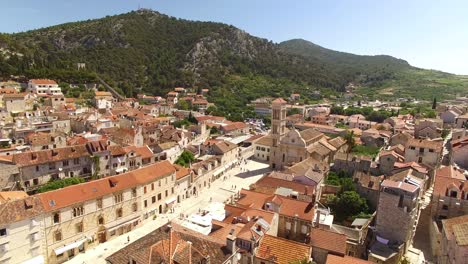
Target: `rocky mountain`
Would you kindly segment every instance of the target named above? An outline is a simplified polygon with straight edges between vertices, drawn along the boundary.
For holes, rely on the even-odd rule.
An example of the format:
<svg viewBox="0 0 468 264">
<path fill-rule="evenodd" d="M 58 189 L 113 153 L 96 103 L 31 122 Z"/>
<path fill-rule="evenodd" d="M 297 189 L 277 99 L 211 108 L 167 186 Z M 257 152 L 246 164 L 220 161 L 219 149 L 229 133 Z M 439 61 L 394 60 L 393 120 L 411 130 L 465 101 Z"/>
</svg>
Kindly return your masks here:
<svg viewBox="0 0 468 264">
<path fill-rule="evenodd" d="M 330 50 L 303 40 L 291 40 L 278 44 L 251 35 L 235 27 L 220 23 L 182 20 L 145 9 L 104 18 L 70 23 L 14 34 L 0 34 L 0 77 L 5 79 L 12 75 L 24 75 L 28 78 L 41 77 L 53 78 L 61 82 L 81 83 L 96 80 L 96 74 L 105 79 L 127 96 L 133 96 L 137 93 L 163 94 L 177 85 L 196 89 L 210 88 L 211 100 L 217 103 L 224 112 L 237 111 L 251 100 L 261 96 L 289 96 L 291 92 L 301 92 L 305 98 L 315 90 L 319 89 L 328 93 L 342 92 L 349 82 L 355 82 L 372 90 L 396 83 L 402 87 L 408 82 L 400 82 L 403 75 L 415 88 L 419 84 L 410 79 L 418 69 L 411 67 L 406 61 L 387 56 L 362 56 Z M 84 63 L 86 68 L 77 68 Z"/>
<path fill-rule="evenodd" d="M 304 41 L 294 40 L 277 45 L 267 40 L 255 37 L 235 27 L 219 23 L 190 21 L 167 16 L 151 10 L 139 10 L 130 13 L 93 20 L 69 23 L 0 37 L 1 46 L 9 56 L 3 56 L 1 76 L 25 73 L 32 76 L 51 75 L 64 81 L 73 81 L 77 63 L 85 63 L 87 72 L 96 73 L 116 82 L 124 87 L 144 87 L 146 92 L 158 93 L 177 85 L 203 87 L 220 86 L 227 75 L 262 75 L 275 78 L 284 78 L 294 83 L 306 84 L 318 87 L 327 87 L 339 90 L 358 75 L 366 73 L 367 57 L 335 52 Z M 396 61 L 401 65 L 409 66 L 405 62 L 386 56 L 369 65 L 381 68 Z M 362 59 L 361 68 L 354 68 L 354 63 Z M 345 76 L 342 67 L 347 69 Z"/>
</svg>

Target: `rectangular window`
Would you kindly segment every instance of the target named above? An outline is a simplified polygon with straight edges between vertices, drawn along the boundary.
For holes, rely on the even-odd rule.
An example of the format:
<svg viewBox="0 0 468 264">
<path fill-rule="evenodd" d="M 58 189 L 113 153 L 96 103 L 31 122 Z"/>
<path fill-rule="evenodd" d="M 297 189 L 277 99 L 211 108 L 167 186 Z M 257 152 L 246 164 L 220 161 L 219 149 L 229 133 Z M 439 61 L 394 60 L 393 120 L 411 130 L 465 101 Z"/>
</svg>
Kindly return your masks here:
<svg viewBox="0 0 468 264">
<path fill-rule="evenodd" d="M 147 192 L 147 188 L 148 187 L 144 186 L 144 194 L 148 193 Z"/>
<path fill-rule="evenodd" d="M 56 231 L 54 235 L 55 241 L 61 241 L 62 239 L 62 235 L 61 231 Z"/>
<path fill-rule="evenodd" d="M 144 200 L 144 206 L 146 209 L 147 205 L 147 200 Z"/>
<path fill-rule="evenodd" d="M 174 187 L 171 188 L 171 193 L 174 194 Z"/>
<path fill-rule="evenodd" d="M 291 223 L 290 222 L 286 222 L 286 229 L 289 230 L 291 229 Z"/>
<path fill-rule="evenodd" d="M 137 192 L 136 188 L 133 188 L 132 191 L 132 196 L 133 198 L 137 197 Z"/>
<path fill-rule="evenodd" d="M 49 163 L 49 170 L 55 170 L 55 163 Z"/>
<path fill-rule="evenodd" d="M 161 180 L 158 181 L 158 186 L 161 187 Z"/>
<path fill-rule="evenodd" d="M 116 211 L 116 215 L 118 219 L 119 218 L 123 216 L 123 209 L 122 208 L 118 208 Z"/>
<path fill-rule="evenodd" d="M 78 158 L 74 158 L 74 165 L 79 165 L 80 163 L 80 159 Z"/>
<path fill-rule="evenodd" d="M 120 194 L 116 194 L 114 195 L 114 199 L 115 203 L 119 203 L 123 201 L 123 195 L 121 192 Z"/>
<path fill-rule="evenodd" d="M 134 211 L 135 213 L 138 209 L 138 207 L 137 203 L 133 203 L 132 206 L 133 213 Z"/>
<path fill-rule="evenodd" d="M 63 160 L 65 161 L 62 161 L 63 166 L 68 166 L 69 165 L 69 161 L 67 160 Z"/>
<path fill-rule="evenodd" d="M 83 206 L 77 206 L 79 207 L 75 207 L 72 209 L 72 213 L 73 217 L 83 216 L 82 215 L 84 214 L 84 210 Z"/>
<path fill-rule="evenodd" d="M 165 197 L 168 197 L 168 190 L 165 190 Z"/>
<path fill-rule="evenodd" d="M 6 236 L 7 235 L 7 231 L 6 228 L 2 228 L 4 229 L 0 229 L 0 236 Z"/>
<path fill-rule="evenodd" d="M 54 224 L 59 223 L 60 223 L 60 213 L 54 213 L 53 218 L 53 222 Z"/>
<path fill-rule="evenodd" d="M 103 206 L 103 202 L 102 198 L 98 198 L 96 201 L 97 208 L 102 209 Z"/>
<path fill-rule="evenodd" d="M 152 198 L 152 203 L 155 203 L 156 201 L 156 197 L 154 195 Z"/>
<path fill-rule="evenodd" d="M 151 183 L 151 190 L 154 190 L 154 183 Z"/>
<path fill-rule="evenodd" d="M 82 233 L 83 231 L 83 222 L 79 222 L 81 223 L 77 223 L 76 226 L 76 233 Z"/>
<path fill-rule="evenodd" d="M 159 202 L 162 198 L 162 196 L 160 192 L 158 195 L 158 200 Z"/>
</svg>

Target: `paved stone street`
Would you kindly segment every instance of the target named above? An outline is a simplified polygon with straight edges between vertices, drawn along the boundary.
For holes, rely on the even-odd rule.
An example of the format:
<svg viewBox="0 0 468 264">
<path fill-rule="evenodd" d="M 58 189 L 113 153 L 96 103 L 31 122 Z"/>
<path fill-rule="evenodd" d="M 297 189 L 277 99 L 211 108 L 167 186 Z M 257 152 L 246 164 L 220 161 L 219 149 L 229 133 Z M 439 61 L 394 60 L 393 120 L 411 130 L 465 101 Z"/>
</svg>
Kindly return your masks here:
<svg viewBox="0 0 468 264">
<path fill-rule="evenodd" d="M 265 174 L 270 171 L 267 164 L 257 162 L 248 159 L 247 163 L 234 168 L 227 173 L 227 179 L 223 181 L 223 177 L 212 183 L 211 187 L 202 190 L 198 196 L 189 198 L 176 205 L 174 213 L 168 213 L 163 215 L 159 215 L 156 220 L 152 220 L 143 223 L 140 227 L 120 236 L 86 251 L 85 253 L 79 254 L 66 263 L 75 263 L 79 264 L 88 263 L 98 264 L 105 263 L 105 258 L 109 256 L 127 244 L 127 237 L 132 242 L 140 238 L 158 228 L 172 219 L 177 218 L 181 212 L 188 215 L 206 207 L 211 202 L 222 202 L 228 199 L 242 188 L 248 188 L 249 185 L 255 182 Z"/>
</svg>

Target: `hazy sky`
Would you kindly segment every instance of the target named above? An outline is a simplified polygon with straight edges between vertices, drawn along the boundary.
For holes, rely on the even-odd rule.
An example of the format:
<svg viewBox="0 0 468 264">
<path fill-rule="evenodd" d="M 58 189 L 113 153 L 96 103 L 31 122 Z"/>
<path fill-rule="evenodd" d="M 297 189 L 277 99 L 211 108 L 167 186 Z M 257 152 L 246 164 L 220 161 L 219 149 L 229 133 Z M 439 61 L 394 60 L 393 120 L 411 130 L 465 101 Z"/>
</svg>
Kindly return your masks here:
<svg viewBox="0 0 468 264">
<path fill-rule="evenodd" d="M 359 54 L 386 54 L 407 60 L 412 65 L 424 68 L 437 69 L 449 72 L 468 75 L 468 0 L 462 0 L 338 0 L 222 0 L 0 0 L 0 9 L 2 13 L 0 32 L 18 32 L 62 23 L 101 17 L 127 12 L 141 7 L 153 9 L 165 14 L 186 19 L 222 22 L 236 26 L 254 35 L 278 42 L 294 38 L 302 38 L 331 49 Z"/>
</svg>

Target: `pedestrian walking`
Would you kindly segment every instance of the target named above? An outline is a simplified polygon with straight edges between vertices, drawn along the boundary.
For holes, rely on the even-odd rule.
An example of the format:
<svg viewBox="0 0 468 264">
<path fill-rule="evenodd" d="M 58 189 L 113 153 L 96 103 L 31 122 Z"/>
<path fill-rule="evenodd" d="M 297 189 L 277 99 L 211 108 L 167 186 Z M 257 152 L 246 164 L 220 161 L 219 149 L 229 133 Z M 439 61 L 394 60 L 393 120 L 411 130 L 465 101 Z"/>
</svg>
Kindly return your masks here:
<svg viewBox="0 0 468 264">
<path fill-rule="evenodd" d="M 127 241 L 129 244 L 130 241 L 130 237 L 128 235 L 127 237 Z"/>
</svg>

